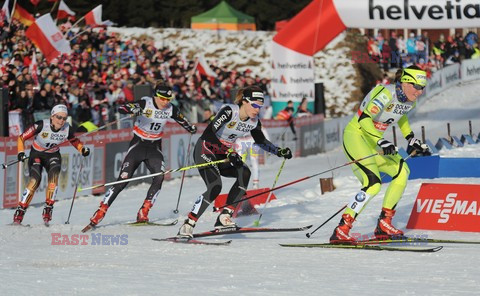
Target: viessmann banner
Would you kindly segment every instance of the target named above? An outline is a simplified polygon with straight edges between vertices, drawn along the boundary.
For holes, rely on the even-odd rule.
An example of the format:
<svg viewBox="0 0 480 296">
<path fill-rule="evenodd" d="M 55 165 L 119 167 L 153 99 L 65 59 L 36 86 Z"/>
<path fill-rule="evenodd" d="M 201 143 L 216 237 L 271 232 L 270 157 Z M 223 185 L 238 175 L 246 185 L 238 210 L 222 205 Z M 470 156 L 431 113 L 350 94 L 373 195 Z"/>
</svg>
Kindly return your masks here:
<svg viewBox="0 0 480 296">
<path fill-rule="evenodd" d="M 444 230 L 451 231 L 480 232 L 480 185 L 466 184 L 438 184 L 424 183 L 421 187 L 411 213 L 407 228 L 412 229 Z"/>
</svg>

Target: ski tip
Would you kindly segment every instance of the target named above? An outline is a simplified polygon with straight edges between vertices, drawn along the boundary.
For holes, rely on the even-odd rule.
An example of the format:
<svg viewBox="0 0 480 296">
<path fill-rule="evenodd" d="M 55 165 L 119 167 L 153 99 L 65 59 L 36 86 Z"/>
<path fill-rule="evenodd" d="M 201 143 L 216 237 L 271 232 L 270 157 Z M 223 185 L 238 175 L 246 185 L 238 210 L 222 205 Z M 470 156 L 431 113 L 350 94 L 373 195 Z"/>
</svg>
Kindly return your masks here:
<svg viewBox="0 0 480 296">
<path fill-rule="evenodd" d="M 16 223 L 13 222 L 6 225 L 11 226 L 13 226 L 18 227 L 16 226 L 21 227 L 30 227 L 30 224 L 26 224 Z"/>
<path fill-rule="evenodd" d="M 88 224 L 88 225 L 84 227 L 81 231 L 83 233 L 87 232 L 95 227 L 94 225 L 90 224 Z"/>
<path fill-rule="evenodd" d="M 309 226 L 305 226 L 304 229 L 309 229 L 314 225 L 307 225 Z"/>
<path fill-rule="evenodd" d="M 443 249 L 443 246 L 439 246 L 434 248 L 433 247 L 432 252 L 437 252 Z"/>
</svg>

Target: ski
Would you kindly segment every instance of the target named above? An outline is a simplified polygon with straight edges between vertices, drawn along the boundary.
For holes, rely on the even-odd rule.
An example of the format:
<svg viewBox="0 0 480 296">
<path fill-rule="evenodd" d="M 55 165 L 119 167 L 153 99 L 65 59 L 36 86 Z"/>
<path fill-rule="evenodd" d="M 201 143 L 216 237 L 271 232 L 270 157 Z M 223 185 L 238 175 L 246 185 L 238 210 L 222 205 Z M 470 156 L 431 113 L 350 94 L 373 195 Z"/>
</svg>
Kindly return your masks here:
<svg viewBox="0 0 480 296">
<path fill-rule="evenodd" d="M 29 224 L 25 224 L 13 223 L 13 222 L 6 225 L 10 226 L 14 226 L 27 227 L 31 227 L 31 225 Z"/>
<path fill-rule="evenodd" d="M 230 240 L 222 242 L 209 242 L 192 239 L 173 237 L 169 237 L 171 238 L 158 239 L 160 238 L 152 238 L 152 240 L 157 241 L 164 241 L 178 243 L 190 244 L 209 245 L 224 246 L 228 245 L 233 241 L 231 240 Z"/>
<path fill-rule="evenodd" d="M 306 230 L 312 227 L 312 225 L 302 227 L 294 228 L 269 228 L 241 227 L 217 229 L 212 230 L 200 233 L 193 234 L 193 238 L 221 235 L 235 234 L 246 233 L 272 232 L 286 232 L 301 231 Z"/>
<path fill-rule="evenodd" d="M 172 226 L 177 224 L 179 220 L 175 220 L 171 222 L 162 223 L 154 222 L 132 222 L 126 223 L 126 225 L 133 226 Z M 94 225 L 90 223 L 80 231 L 84 233 L 87 232 L 95 228 L 116 225 L 118 224 L 99 225 L 101 226 Z"/>
<path fill-rule="evenodd" d="M 335 244 L 326 243 L 324 244 L 318 244 L 312 243 L 314 244 L 280 244 L 280 246 L 285 247 L 294 247 L 315 248 L 319 248 L 342 249 L 360 249 L 365 250 L 388 251 L 392 251 L 415 252 L 420 252 L 424 253 L 437 252 L 441 250 L 444 246 L 440 246 L 428 248 L 406 247 L 383 246 L 381 245 L 357 244 L 358 245 Z"/>
<path fill-rule="evenodd" d="M 134 226 L 172 226 L 177 224 L 178 222 L 178 220 L 174 220 L 174 221 L 164 223 L 154 222 L 146 221 L 148 222 L 133 222 L 127 223 L 127 225 Z"/>
<path fill-rule="evenodd" d="M 381 240 L 375 239 L 363 240 L 357 241 L 357 244 L 399 244 L 404 243 L 402 244 L 420 245 L 429 243 L 433 243 L 456 244 L 480 244 L 480 241 L 457 240 L 445 239 L 420 238 L 403 238 L 401 239 L 391 239 Z"/>
<path fill-rule="evenodd" d="M 84 227 L 81 231 L 83 233 L 87 232 L 95 228 L 96 226 L 92 224 L 88 224 L 88 225 Z"/>
</svg>

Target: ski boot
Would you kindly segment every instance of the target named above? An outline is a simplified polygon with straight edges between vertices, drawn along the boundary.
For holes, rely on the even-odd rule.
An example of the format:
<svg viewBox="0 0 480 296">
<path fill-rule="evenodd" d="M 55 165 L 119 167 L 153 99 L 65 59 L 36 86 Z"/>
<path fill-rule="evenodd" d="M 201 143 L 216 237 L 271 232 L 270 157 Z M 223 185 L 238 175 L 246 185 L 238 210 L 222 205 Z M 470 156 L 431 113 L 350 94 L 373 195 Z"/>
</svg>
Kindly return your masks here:
<svg viewBox="0 0 480 296">
<path fill-rule="evenodd" d="M 91 222 L 89 223 L 93 226 L 95 226 L 102 221 L 107 211 L 109 206 L 108 205 L 101 202 L 99 208 L 94 214 L 90 220 Z"/>
<path fill-rule="evenodd" d="M 149 221 L 148 214 L 150 209 L 153 205 L 154 204 L 150 201 L 152 200 L 145 200 L 142 206 L 139 210 L 137 214 L 137 222 L 147 222 Z"/>
<path fill-rule="evenodd" d="M 46 201 L 45 204 L 42 215 L 45 225 L 47 225 L 48 227 L 50 220 L 51 222 L 52 217 L 53 207 L 54 202 L 55 204 L 55 200 L 50 199 Z"/>
<path fill-rule="evenodd" d="M 177 234 L 177 237 L 180 238 L 184 238 L 189 239 L 193 238 L 193 228 L 195 227 L 196 221 L 192 220 L 194 219 L 187 218 L 184 222 L 184 223 L 180 228 Z"/>
<path fill-rule="evenodd" d="M 13 224 L 21 224 L 23 220 L 27 208 L 27 204 L 20 202 L 18 205 L 13 218 Z"/>
<path fill-rule="evenodd" d="M 215 225 L 214 224 L 215 229 L 233 228 L 237 228 L 237 227 L 236 223 L 231 220 L 232 216 L 234 212 L 233 210 L 228 208 L 224 208 L 217 218 Z"/>
<path fill-rule="evenodd" d="M 383 208 L 378 220 L 377 226 L 374 232 L 376 239 L 380 240 L 395 239 L 400 239 L 405 238 L 403 231 L 396 228 L 392 225 L 392 219 L 396 211 L 392 209 Z"/>
<path fill-rule="evenodd" d="M 356 239 L 350 236 L 349 232 L 353 226 L 354 218 L 348 214 L 343 214 L 339 224 L 334 230 L 333 234 L 330 238 L 330 243 L 335 244 L 356 244 Z"/>
</svg>

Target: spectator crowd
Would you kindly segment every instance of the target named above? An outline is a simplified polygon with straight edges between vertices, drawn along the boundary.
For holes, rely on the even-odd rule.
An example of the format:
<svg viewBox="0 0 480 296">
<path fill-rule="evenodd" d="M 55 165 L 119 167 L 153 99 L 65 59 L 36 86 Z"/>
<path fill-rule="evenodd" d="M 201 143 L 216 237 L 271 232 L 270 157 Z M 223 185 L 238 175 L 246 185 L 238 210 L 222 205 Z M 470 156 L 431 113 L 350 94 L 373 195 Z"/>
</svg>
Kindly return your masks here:
<svg viewBox="0 0 480 296">
<path fill-rule="evenodd" d="M 55 104 L 62 103 L 69 107 L 74 126 L 89 121 L 101 126 L 116 119 L 116 109 L 121 103 L 134 101 L 134 86 L 149 83 L 154 86 L 157 81 L 163 81 L 174 89 L 176 100 L 173 101 L 192 122 L 206 122 L 218 109 L 222 104 L 232 102 L 235 90 L 242 87 L 255 84 L 261 87 L 268 98 L 267 79 L 252 75 L 250 70 L 240 72 L 223 68 L 215 64 L 210 65 L 218 77 L 208 77 L 200 75 L 196 68 L 196 61 L 187 59 L 168 48 L 156 48 L 153 40 L 147 37 L 131 38 L 124 41 L 118 33 L 108 33 L 103 29 L 84 28 L 84 33 L 77 35 L 70 31 L 71 23 L 65 23 L 59 27 L 70 41 L 72 52 L 69 56 L 62 56 L 48 63 L 25 35 L 26 27 L 14 19 L 11 25 L 1 23 L 0 46 L 0 74 L 2 78 L 0 86 L 9 90 L 9 110 L 17 110 L 22 112 L 23 126 L 28 126 L 35 121 L 48 116 L 50 110 Z M 34 53 L 37 62 L 35 71 L 33 60 Z"/>
<path fill-rule="evenodd" d="M 421 35 L 411 32 L 406 40 L 403 35 L 397 35 L 397 32 L 392 31 L 389 38 L 385 38 L 381 31 L 375 36 L 367 36 L 367 50 L 370 57 L 378 62 L 382 65 L 385 72 L 392 68 L 404 67 L 410 65 L 415 64 L 430 72 L 434 71 L 450 64 L 459 63 L 464 59 L 471 59 L 480 58 L 480 50 L 478 44 L 478 35 L 471 31 L 463 37 L 460 33 L 446 37 L 441 33 L 437 41 L 431 41 L 426 30 Z"/>
</svg>

